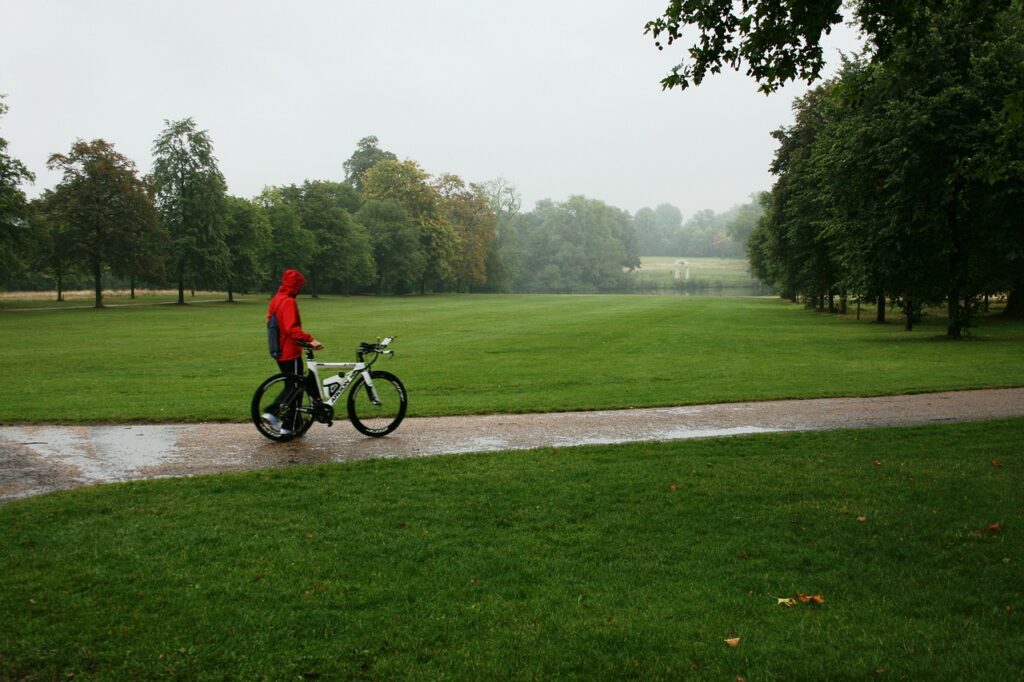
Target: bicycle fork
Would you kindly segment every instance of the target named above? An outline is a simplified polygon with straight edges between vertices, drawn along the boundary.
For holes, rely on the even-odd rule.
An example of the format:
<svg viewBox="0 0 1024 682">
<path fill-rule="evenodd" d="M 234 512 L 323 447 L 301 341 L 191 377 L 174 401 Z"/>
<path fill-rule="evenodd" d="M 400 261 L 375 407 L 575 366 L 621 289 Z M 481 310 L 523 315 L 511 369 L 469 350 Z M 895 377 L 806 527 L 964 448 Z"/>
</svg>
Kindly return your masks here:
<svg viewBox="0 0 1024 682">
<path fill-rule="evenodd" d="M 366 370 L 361 373 L 366 389 L 368 397 L 375 406 L 380 406 L 381 404 L 380 400 L 371 378 L 369 370 Z"/>
</svg>

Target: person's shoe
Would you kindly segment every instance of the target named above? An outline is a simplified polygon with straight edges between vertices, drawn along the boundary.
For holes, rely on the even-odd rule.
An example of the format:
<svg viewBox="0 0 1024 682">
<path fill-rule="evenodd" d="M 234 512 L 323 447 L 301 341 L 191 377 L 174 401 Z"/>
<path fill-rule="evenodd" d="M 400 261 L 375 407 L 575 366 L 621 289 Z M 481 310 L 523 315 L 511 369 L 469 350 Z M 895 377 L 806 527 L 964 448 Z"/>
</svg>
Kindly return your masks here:
<svg viewBox="0 0 1024 682">
<path fill-rule="evenodd" d="M 284 436 L 289 435 L 293 433 L 292 429 L 290 429 L 282 427 L 278 430 L 280 435 Z"/>
<path fill-rule="evenodd" d="M 277 417 L 269 412 L 261 414 L 263 421 L 272 429 L 281 433 L 283 433 L 282 424 L 281 420 Z M 290 433 L 289 429 L 288 433 Z"/>
</svg>

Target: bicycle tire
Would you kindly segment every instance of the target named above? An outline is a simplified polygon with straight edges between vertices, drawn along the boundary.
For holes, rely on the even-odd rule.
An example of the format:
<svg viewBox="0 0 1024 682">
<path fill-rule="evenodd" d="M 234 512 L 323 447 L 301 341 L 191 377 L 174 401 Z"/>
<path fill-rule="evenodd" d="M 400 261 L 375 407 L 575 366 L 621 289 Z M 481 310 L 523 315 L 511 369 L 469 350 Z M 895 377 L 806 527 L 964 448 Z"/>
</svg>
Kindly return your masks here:
<svg viewBox="0 0 1024 682">
<path fill-rule="evenodd" d="M 358 377 L 351 387 L 347 399 L 347 408 L 350 421 L 359 432 L 369 437 L 380 437 L 390 434 L 400 425 L 406 413 L 408 399 L 404 385 L 396 376 L 386 371 L 375 370 L 370 373 L 381 404 L 376 406 L 369 397 L 369 390 L 362 376 Z"/>
<path fill-rule="evenodd" d="M 276 442 L 285 442 L 303 436 L 309 429 L 314 421 L 311 407 L 312 399 L 306 386 L 305 377 L 296 375 L 280 373 L 267 378 L 255 391 L 251 405 L 251 418 L 258 431 L 264 436 Z M 272 428 L 263 418 L 263 414 L 268 411 L 273 411 L 271 405 L 279 400 L 284 391 L 301 391 L 300 405 L 297 416 L 297 424 L 291 433 L 284 434 Z M 282 402 L 294 401 L 294 396 L 287 396 L 288 400 Z"/>
</svg>

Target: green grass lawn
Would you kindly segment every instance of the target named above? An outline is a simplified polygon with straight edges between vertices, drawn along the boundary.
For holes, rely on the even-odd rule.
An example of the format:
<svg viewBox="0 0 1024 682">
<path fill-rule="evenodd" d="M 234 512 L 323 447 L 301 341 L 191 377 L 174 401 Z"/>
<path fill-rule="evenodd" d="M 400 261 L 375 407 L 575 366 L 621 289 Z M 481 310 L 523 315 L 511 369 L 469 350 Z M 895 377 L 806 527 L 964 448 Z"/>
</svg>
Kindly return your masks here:
<svg viewBox="0 0 1024 682">
<path fill-rule="evenodd" d="M 92 487 L 19 501 L 0 507 L 0 679 L 141 679 L 171 677 L 213 679 L 683 679 L 1018 679 L 1024 666 L 1024 420 L 915 428 L 771 435 L 658 444 L 558 449 L 295 468 Z M 777 599 L 801 593 L 823 596 L 823 605 L 778 606 Z"/>
<path fill-rule="evenodd" d="M 410 393 L 410 415 L 522 412 L 654 406 L 784 398 L 886 394 L 986 387 L 1024 385 L 1024 323 L 989 317 L 975 332 L 974 341 L 944 341 L 944 320 L 938 319 L 905 333 L 900 323 L 883 325 L 814 313 L 777 299 L 658 296 L 470 296 L 302 298 L 303 324 L 329 347 L 320 359 L 351 360 L 357 342 L 397 333 L 396 357 L 380 365 L 402 377 Z M 114 421 L 245 420 L 253 390 L 275 367 L 265 351 L 265 298 L 253 296 L 240 303 L 17 312 L 0 312 L 0 359 L 9 389 L 0 406 L 0 422 L 37 421 L 72 422 Z"/>
</svg>

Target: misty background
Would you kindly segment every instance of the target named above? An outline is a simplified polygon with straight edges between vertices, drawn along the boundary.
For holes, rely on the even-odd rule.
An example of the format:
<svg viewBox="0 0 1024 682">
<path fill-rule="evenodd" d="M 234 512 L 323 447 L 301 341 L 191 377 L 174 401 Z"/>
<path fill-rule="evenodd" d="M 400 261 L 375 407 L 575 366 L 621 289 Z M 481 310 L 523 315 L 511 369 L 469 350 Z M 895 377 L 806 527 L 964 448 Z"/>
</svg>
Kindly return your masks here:
<svg viewBox="0 0 1024 682">
<path fill-rule="evenodd" d="M 255 197 L 265 186 L 344 178 L 343 164 L 363 136 L 376 134 L 382 148 L 415 160 L 431 173 L 453 172 L 474 183 L 504 176 L 519 189 L 526 210 L 545 197 L 560 201 L 579 193 L 632 212 L 670 202 L 687 217 L 704 208 L 722 212 L 772 185 L 768 167 L 776 144 L 768 132 L 792 121 L 791 102 L 807 88 L 796 83 L 766 97 L 751 79 L 728 71 L 684 92 L 662 92 L 659 81 L 682 56 L 678 49 L 659 52 L 642 27 L 664 10 L 665 0 L 545 3 L 530 1 L 507 5 L 450 1 L 367 3 L 313 1 L 296 3 L 242 2 L 9 1 L 0 2 L 5 56 L 0 85 L 11 110 L 1 123 L 11 153 L 37 175 L 29 197 L 57 184 L 60 175 L 44 167 L 49 154 L 65 151 L 75 139 L 105 138 L 148 173 L 153 140 L 166 121 L 190 117 L 210 133 L 230 194 Z M 840 26 L 827 41 L 831 74 L 841 51 L 854 52 L 859 44 L 854 31 Z"/>
</svg>

